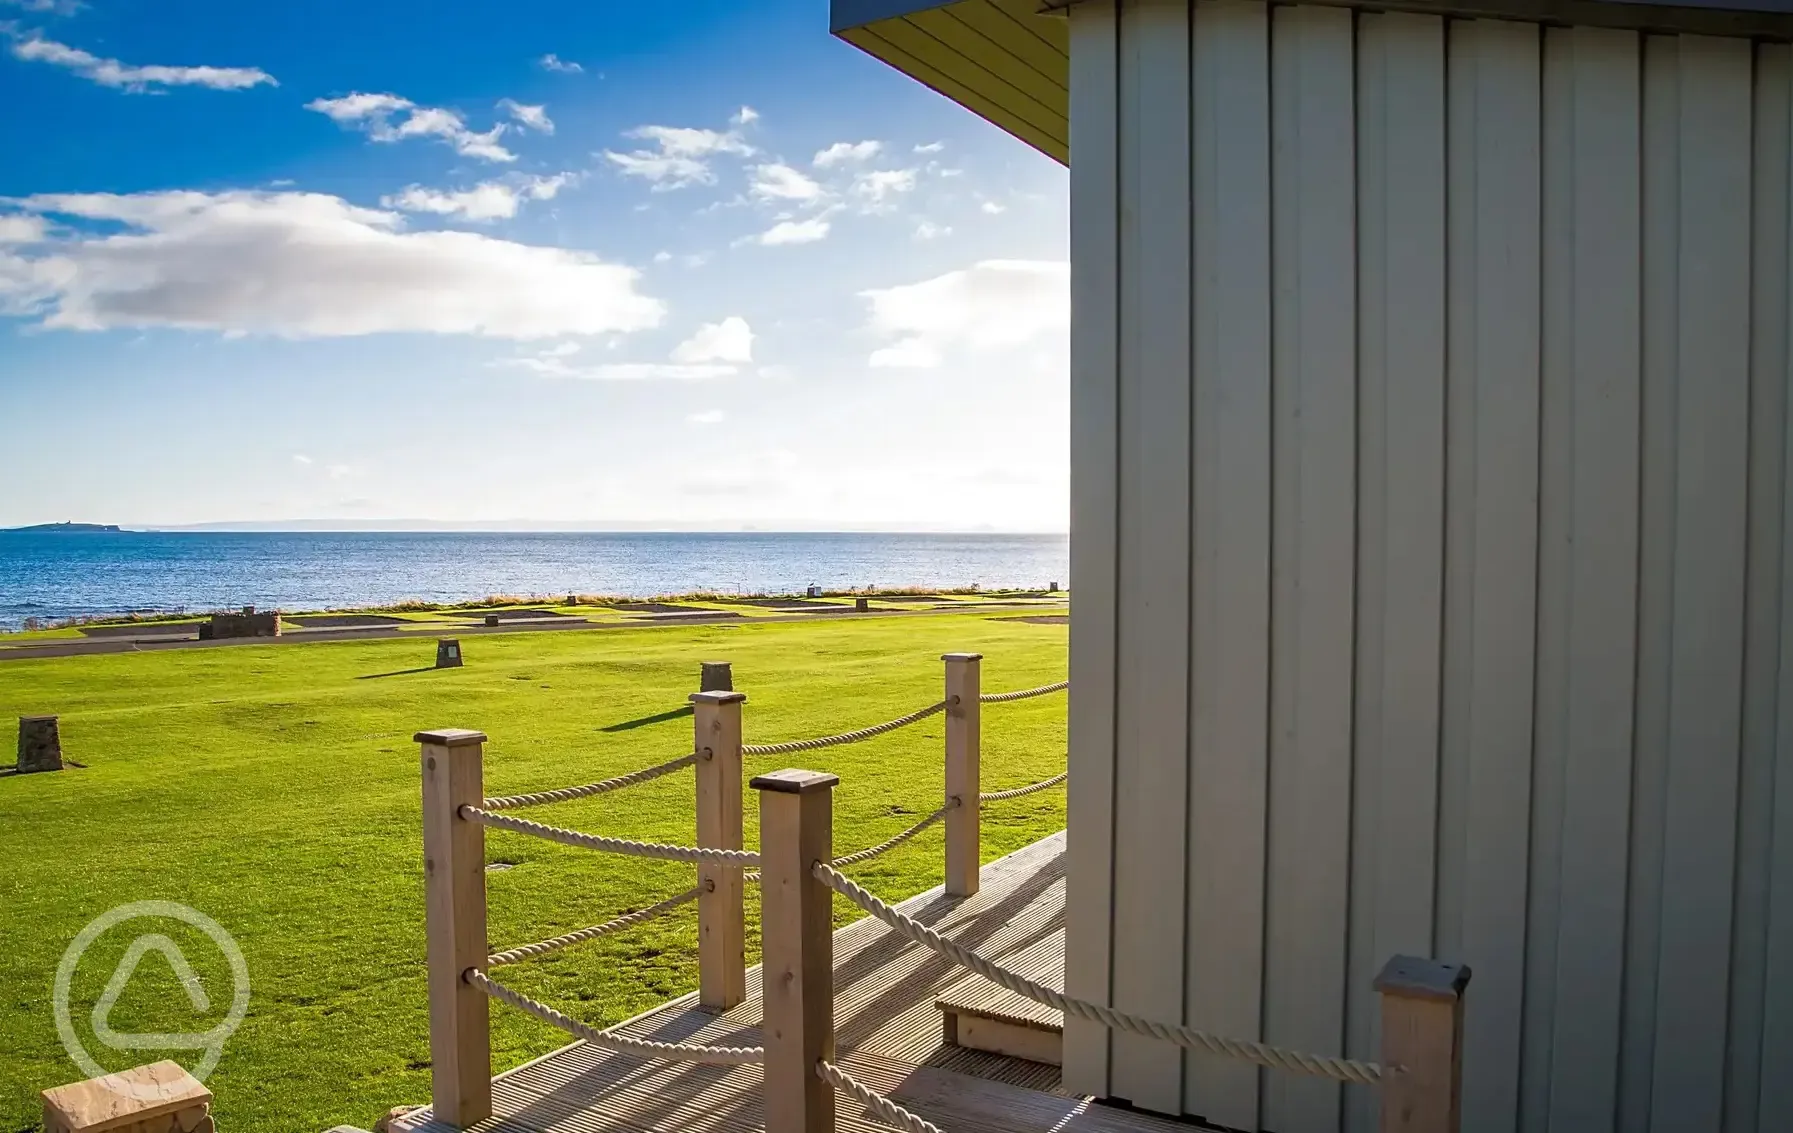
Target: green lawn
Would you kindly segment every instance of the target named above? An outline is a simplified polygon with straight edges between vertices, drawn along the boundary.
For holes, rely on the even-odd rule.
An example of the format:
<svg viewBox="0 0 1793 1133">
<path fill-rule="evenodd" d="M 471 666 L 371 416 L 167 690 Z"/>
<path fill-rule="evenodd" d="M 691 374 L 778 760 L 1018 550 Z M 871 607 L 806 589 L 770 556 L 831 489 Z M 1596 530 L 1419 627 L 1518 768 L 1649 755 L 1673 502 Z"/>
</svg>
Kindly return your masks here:
<svg viewBox="0 0 1793 1133">
<path fill-rule="evenodd" d="M 53 1022 L 52 982 L 62 952 L 85 924 L 118 904 L 153 899 L 183 902 L 218 920 L 242 945 L 253 987 L 248 1016 L 210 1079 L 221 1129 L 317 1133 L 340 1121 L 367 1126 L 389 1106 L 427 1101 L 428 1063 L 416 730 L 447 725 L 486 730 L 489 795 L 584 783 L 690 751 L 689 716 L 642 723 L 684 705 L 702 659 L 730 659 L 746 705 L 748 743 L 808 737 L 883 721 L 940 698 L 942 651 L 982 651 L 986 692 L 1026 687 L 1064 678 L 1066 629 L 985 613 L 841 621 L 489 635 L 466 638 L 467 668 L 433 672 L 431 639 L 268 645 L 0 662 L 0 723 L 22 714 L 60 713 L 65 756 L 88 766 L 60 774 L 0 777 L 0 1132 L 38 1128 L 37 1090 L 84 1076 L 64 1053 Z M 492 944 L 505 948 L 594 923 L 689 887 L 693 867 L 592 853 L 489 830 L 488 857 L 514 866 L 488 875 Z M 651 924 L 506 970 L 507 981 L 594 1024 L 610 1024 L 696 986 L 694 911 L 690 906 Z M 941 716 L 881 738 L 792 757 L 749 758 L 748 774 L 795 763 L 838 773 L 836 840 L 841 853 L 882 840 L 940 805 Z M 231 985 L 225 963 L 195 930 L 162 919 L 153 926 L 180 944 L 214 999 L 208 1012 L 192 1008 L 166 962 L 151 952 L 111 1013 L 114 1030 L 201 1031 L 221 1018 Z M 1062 695 L 984 708 L 985 789 L 1022 785 L 1063 770 L 1065 701 Z M 693 779 L 685 772 L 618 794 L 527 812 L 531 818 L 622 836 L 691 844 Z M 109 1052 L 92 1042 L 91 1011 L 139 926 L 102 935 L 79 966 L 71 995 L 76 1029 L 109 1070 L 166 1056 L 155 1051 Z M 939 827 L 852 873 L 886 897 L 904 897 L 939 883 L 942 851 Z M 1063 827 L 1063 791 L 993 804 L 983 823 L 986 860 Z M 563 1044 L 560 1033 L 494 1004 L 494 1066 L 507 1068 Z M 749 962 L 757 958 L 757 903 L 749 897 Z M 748 792 L 748 846 L 757 844 L 757 801 Z"/>
</svg>

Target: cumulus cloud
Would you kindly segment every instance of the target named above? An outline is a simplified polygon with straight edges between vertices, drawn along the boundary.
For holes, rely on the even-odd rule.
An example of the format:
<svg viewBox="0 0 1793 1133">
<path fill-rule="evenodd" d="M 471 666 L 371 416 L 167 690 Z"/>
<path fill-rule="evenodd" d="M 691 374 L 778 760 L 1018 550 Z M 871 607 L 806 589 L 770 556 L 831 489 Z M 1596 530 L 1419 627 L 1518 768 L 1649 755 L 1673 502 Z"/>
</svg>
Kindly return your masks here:
<svg viewBox="0 0 1793 1133">
<path fill-rule="evenodd" d="M 737 126 L 742 126 L 750 124 L 760 119 L 760 113 L 750 106 L 743 105 L 730 119 L 731 123 Z"/>
<path fill-rule="evenodd" d="M 712 409 L 691 414 L 686 418 L 689 423 L 700 425 L 710 425 L 719 423 L 725 419 L 725 413 L 718 409 Z"/>
<path fill-rule="evenodd" d="M 75 15 L 84 5 L 82 0 L 0 0 L 0 4 L 20 8 L 28 12 L 66 16 Z"/>
<path fill-rule="evenodd" d="M 44 240 L 47 233 L 47 224 L 40 216 L 21 215 L 0 215 L 0 246 L 32 244 Z"/>
<path fill-rule="evenodd" d="M 549 200 L 575 178 L 570 172 L 547 177 L 524 177 L 503 181 L 485 182 L 463 190 L 437 190 L 413 184 L 400 193 L 382 198 L 383 206 L 410 212 L 452 216 L 475 222 L 513 218 L 525 200 Z"/>
<path fill-rule="evenodd" d="M 1069 265 L 1061 261 L 989 260 L 913 284 L 861 292 L 871 307 L 869 330 L 889 342 L 872 353 L 868 364 L 877 367 L 935 367 L 952 351 L 1001 349 L 1038 344 L 1061 345 L 1069 327 Z"/>
<path fill-rule="evenodd" d="M 483 133 L 472 131 L 458 112 L 442 108 L 423 107 L 395 94 L 355 92 L 336 99 L 319 98 L 305 104 L 307 109 L 322 113 L 346 128 L 361 129 L 375 142 L 392 143 L 415 137 L 434 137 L 450 145 L 461 155 L 496 162 L 516 161 L 516 155 L 498 143 L 507 126 L 499 122 Z"/>
<path fill-rule="evenodd" d="M 406 232 L 399 213 L 359 207 L 333 196 L 315 193 L 239 191 L 40 195 L 5 202 L 33 215 L 70 220 L 30 252 L 0 251 L 0 313 L 33 319 L 43 327 L 82 330 L 159 327 L 304 338 L 398 332 L 477 335 L 521 339 L 631 332 L 659 325 L 664 304 L 637 291 L 638 272 L 588 253 L 522 244 L 459 231 Z"/>
<path fill-rule="evenodd" d="M 917 154 L 931 154 L 940 152 L 944 147 L 944 143 L 939 141 L 923 144 L 918 144 L 913 147 L 913 152 Z"/>
<path fill-rule="evenodd" d="M 851 186 L 851 191 L 867 212 L 883 211 L 891 207 L 889 198 L 910 192 L 916 187 L 918 172 L 914 169 L 864 171 L 856 175 Z"/>
<path fill-rule="evenodd" d="M 549 53 L 544 55 L 537 60 L 538 66 L 547 71 L 561 73 L 582 73 L 584 69 L 580 63 L 560 59 L 555 53 Z"/>
<path fill-rule="evenodd" d="M 729 316 L 719 322 L 703 324 L 692 336 L 674 348 L 670 356 L 674 363 L 689 364 L 714 362 L 721 363 L 743 364 L 751 362 L 752 332 L 746 320 L 738 316 Z"/>
<path fill-rule="evenodd" d="M 916 239 L 923 240 L 932 240 L 951 234 L 953 228 L 924 219 L 917 226 L 914 233 Z"/>
<path fill-rule="evenodd" d="M 828 235 L 831 227 L 830 221 L 822 216 L 801 220 L 782 220 L 757 236 L 750 238 L 750 242 L 766 246 L 802 244 L 820 241 Z"/>
<path fill-rule="evenodd" d="M 708 160 L 718 154 L 749 156 L 755 151 L 733 130 L 725 132 L 701 128 L 649 125 L 630 130 L 626 136 L 653 143 L 652 148 L 637 149 L 626 153 L 606 150 L 603 155 L 624 174 L 648 181 L 654 190 L 668 190 L 716 182 Z"/>
<path fill-rule="evenodd" d="M 801 172 L 785 164 L 775 162 L 757 165 L 752 171 L 751 196 L 760 200 L 812 203 L 821 200 L 826 194 L 821 185 Z"/>
<path fill-rule="evenodd" d="M 157 88 L 195 86 L 218 90 L 241 90 L 263 85 L 278 86 L 274 77 L 256 67 L 129 65 L 115 59 L 98 57 L 84 50 L 46 39 L 34 33 L 28 36 L 15 35 L 10 54 L 23 61 L 40 62 L 64 68 L 81 77 L 101 85 L 138 93 Z"/>
<path fill-rule="evenodd" d="M 837 142 L 816 153 L 812 164 L 818 168 L 827 168 L 848 163 L 862 162 L 871 158 L 882 150 L 882 142 L 875 140 L 867 140 L 856 143 Z"/>
<path fill-rule="evenodd" d="M 521 104 L 510 98 L 503 98 L 496 104 L 525 128 L 548 134 L 554 134 L 554 124 L 545 111 L 545 106 Z"/>
<path fill-rule="evenodd" d="M 1006 206 L 999 202 L 991 200 L 983 200 L 980 206 L 982 212 L 989 215 L 997 215 L 1005 212 Z"/>
</svg>

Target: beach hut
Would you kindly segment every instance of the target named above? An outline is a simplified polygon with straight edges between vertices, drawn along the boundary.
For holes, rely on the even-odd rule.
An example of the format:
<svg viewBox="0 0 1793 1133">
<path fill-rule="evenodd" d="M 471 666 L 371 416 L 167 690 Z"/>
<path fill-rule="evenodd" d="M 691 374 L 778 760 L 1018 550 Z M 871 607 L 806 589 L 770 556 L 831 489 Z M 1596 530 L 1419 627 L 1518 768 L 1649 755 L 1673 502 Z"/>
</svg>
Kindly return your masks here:
<svg viewBox="0 0 1793 1133">
<path fill-rule="evenodd" d="M 1396 951 L 1469 963 L 1463 1126 L 1474 1133 L 1601 1130 L 1760 1133 L 1793 1128 L 1793 608 L 1788 315 L 1793 149 L 1793 6 L 1784 1 L 1428 0 L 1268 4 L 1253 0 L 832 0 L 836 34 L 1071 167 L 1072 581 L 1068 982 L 1071 993 L 1230 1035 L 1368 1058 L 1376 1054 L 1375 969 Z M 1311 1133 L 1374 1128 L 1371 1093 L 1220 1062 L 1071 1019 L 1065 1054 L 1069 1088 L 1244 1130 Z"/>
</svg>

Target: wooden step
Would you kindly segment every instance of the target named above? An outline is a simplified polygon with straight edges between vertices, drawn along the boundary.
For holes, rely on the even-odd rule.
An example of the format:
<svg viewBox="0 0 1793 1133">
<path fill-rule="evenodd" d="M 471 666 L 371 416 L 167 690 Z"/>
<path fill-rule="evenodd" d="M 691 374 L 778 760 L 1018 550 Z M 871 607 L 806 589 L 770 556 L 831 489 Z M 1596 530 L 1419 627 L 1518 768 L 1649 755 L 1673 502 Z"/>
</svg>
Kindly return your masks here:
<svg viewBox="0 0 1793 1133">
<path fill-rule="evenodd" d="M 1107 1106 L 1086 1098 L 1057 1095 L 926 1066 L 919 1067 L 865 1052 L 855 1052 L 843 1058 L 843 1067 L 860 1083 L 888 1097 L 941 1128 L 959 1133 L 1192 1133 L 1190 1124 L 1133 1110 Z M 837 1094 L 837 1114 L 853 1118 L 877 1120 L 850 1098 Z"/>
<path fill-rule="evenodd" d="M 935 1001 L 942 1016 L 944 1041 L 961 1047 L 1062 1066 L 1063 1013 L 1031 1000 L 978 975 L 971 975 L 947 988 Z M 1062 930 L 1001 959 L 1003 966 L 1060 991 L 1063 987 L 1064 934 Z"/>
</svg>

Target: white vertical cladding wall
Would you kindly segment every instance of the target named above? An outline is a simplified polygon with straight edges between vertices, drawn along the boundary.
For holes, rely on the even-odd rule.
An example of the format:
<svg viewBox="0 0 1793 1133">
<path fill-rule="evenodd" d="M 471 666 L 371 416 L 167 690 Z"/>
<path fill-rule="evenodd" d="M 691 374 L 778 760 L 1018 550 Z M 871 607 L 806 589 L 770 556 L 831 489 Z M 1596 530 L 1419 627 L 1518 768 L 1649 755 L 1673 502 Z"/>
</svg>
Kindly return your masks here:
<svg viewBox="0 0 1793 1133">
<path fill-rule="evenodd" d="M 1465 1128 L 1477 1133 L 1600 1129 L 1771 1133 L 1793 1113 L 1793 660 L 1793 493 L 1788 493 L 1793 48 L 1726 40 L 1217 0 L 1088 0 L 1072 8 L 1073 563 L 1070 986 L 1073 993 L 1239 1037 L 1374 1058 L 1378 1010 L 1369 979 L 1392 952 L 1435 955 L 1473 965 L 1466 1038 Z M 1072 1021 L 1065 1056 L 1072 1086 L 1241 1128 L 1303 1133 L 1374 1129 L 1374 1094 L 1178 1053 Z"/>
</svg>

